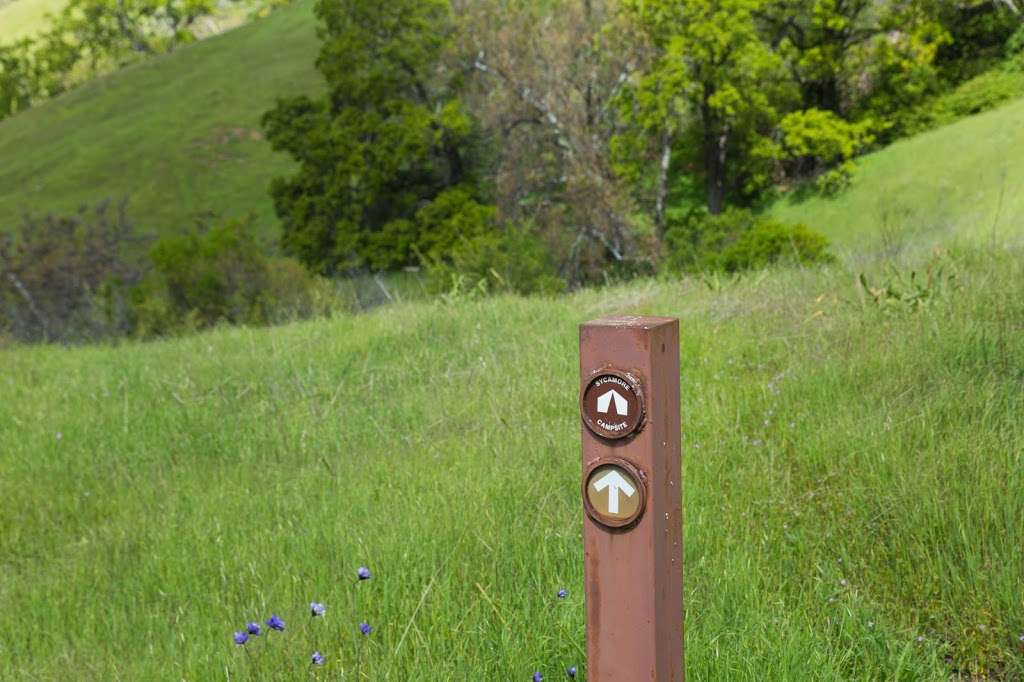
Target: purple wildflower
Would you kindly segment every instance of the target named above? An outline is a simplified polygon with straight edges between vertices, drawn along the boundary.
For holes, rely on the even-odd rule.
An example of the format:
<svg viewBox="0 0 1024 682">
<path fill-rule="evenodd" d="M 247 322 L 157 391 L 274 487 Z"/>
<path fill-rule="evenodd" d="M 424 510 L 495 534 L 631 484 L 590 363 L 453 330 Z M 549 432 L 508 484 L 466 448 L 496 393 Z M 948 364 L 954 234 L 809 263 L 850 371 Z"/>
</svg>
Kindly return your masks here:
<svg viewBox="0 0 1024 682">
<path fill-rule="evenodd" d="M 360 630 L 363 635 L 368 635 L 372 632 L 373 628 L 366 622 L 362 622 L 359 626 Z"/>
<path fill-rule="evenodd" d="M 282 631 L 285 629 L 285 625 L 284 621 L 279 618 L 275 613 L 266 622 L 267 626 L 274 630 Z"/>
<path fill-rule="evenodd" d="M 533 682 L 542 682 L 543 678 L 542 674 L 538 671 L 533 674 L 532 679 Z"/>
<path fill-rule="evenodd" d="M 362 566 L 357 569 L 357 577 L 359 581 L 367 580 L 371 578 L 371 571 L 366 567 Z"/>
<path fill-rule="evenodd" d="M 563 589 L 558 589 L 557 596 L 559 599 L 563 599 L 567 598 L 568 594 L 567 590 Z"/>
<path fill-rule="evenodd" d="M 247 623 L 247 631 L 249 635 L 258 636 L 261 634 L 261 629 L 258 623 L 254 622 Z"/>
<path fill-rule="evenodd" d="M 245 644 L 249 640 L 249 635 L 245 632 L 239 632 L 234 633 L 233 639 L 236 645 L 241 646 Z"/>
<path fill-rule="evenodd" d="M 311 663 L 314 665 L 324 665 L 324 658 L 319 651 L 314 651 L 311 656 Z"/>
<path fill-rule="evenodd" d="M 323 616 L 326 610 L 325 606 L 321 603 L 316 602 L 312 602 L 310 605 L 311 616 L 315 617 L 319 616 Z"/>
<path fill-rule="evenodd" d="M 572 679 L 575 679 L 577 675 L 577 668 L 574 666 L 570 666 L 567 670 L 567 676 Z"/>
</svg>

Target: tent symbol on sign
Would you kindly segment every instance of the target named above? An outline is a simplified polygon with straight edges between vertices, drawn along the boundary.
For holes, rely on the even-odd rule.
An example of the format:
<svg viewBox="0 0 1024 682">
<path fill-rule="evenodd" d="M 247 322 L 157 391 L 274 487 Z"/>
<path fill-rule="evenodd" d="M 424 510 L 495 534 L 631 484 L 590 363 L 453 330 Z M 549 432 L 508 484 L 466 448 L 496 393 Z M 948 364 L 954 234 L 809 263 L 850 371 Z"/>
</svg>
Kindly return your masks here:
<svg viewBox="0 0 1024 682">
<path fill-rule="evenodd" d="M 604 414 L 608 414 L 613 399 L 616 413 L 621 416 L 628 416 L 628 403 L 625 397 L 618 393 L 615 389 L 612 389 L 597 398 L 597 412 Z"/>
</svg>

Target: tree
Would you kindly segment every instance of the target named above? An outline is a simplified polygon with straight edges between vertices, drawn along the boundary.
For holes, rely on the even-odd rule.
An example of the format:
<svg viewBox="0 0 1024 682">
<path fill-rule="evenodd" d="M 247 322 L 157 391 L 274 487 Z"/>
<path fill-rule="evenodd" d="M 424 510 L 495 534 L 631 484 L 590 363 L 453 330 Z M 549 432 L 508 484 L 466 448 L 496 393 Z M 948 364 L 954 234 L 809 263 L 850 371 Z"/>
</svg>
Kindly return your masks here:
<svg viewBox="0 0 1024 682">
<path fill-rule="evenodd" d="M 1004 45 L 1012 35 L 1024 25 L 1023 3 L 1019 0 L 930 0 L 927 9 L 949 35 L 949 41 L 941 46 L 936 57 L 936 64 L 946 81 L 954 83 L 974 77 L 1004 58 Z"/>
<path fill-rule="evenodd" d="M 658 51 L 658 57 L 639 82 L 636 102 L 649 126 L 672 138 L 678 138 L 686 153 L 693 156 L 703 180 L 705 201 L 712 216 L 724 210 L 729 193 L 741 192 L 760 174 L 746 162 L 753 158 L 748 152 L 763 138 L 770 136 L 781 112 L 795 97 L 781 57 L 772 50 L 759 31 L 758 14 L 766 9 L 766 0 L 628 0 L 626 6 Z M 651 115 L 664 117 L 660 125 Z M 672 101 L 681 97 L 686 107 Z"/>
<path fill-rule="evenodd" d="M 881 20 L 884 13 L 883 4 L 875 0 L 774 0 L 763 8 L 759 15 L 771 28 L 770 39 L 777 50 L 785 56 L 790 69 L 800 86 L 804 106 L 844 115 L 849 105 L 847 85 L 851 74 L 850 57 L 855 50 L 877 36 L 881 30 Z"/>
<path fill-rule="evenodd" d="M 416 248 L 425 230 L 416 213 L 450 188 L 465 187 L 474 201 L 479 198 L 472 151 L 479 132 L 457 96 L 462 74 L 445 62 L 452 42 L 452 21 L 446 0 L 343 0 L 336 2 L 321 1 L 315 6 L 323 45 L 316 65 L 327 81 L 328 93 L 320 99 L 301 97 L 281 101 L 262 119 L 273 148 L 290 153 L 300 164 L 294 176 L 275 179 L 270 190 L 283 228 L 283 248 L 317 271 L 328 274 L 352 267 L 388 268 L 417 262 Z"/>
<path fill-rule="evenodd" d="M 57 27 L 71 37 L 72 42 L 80 47 L 84 54 L 88 54 L 94 66 L 107 59 L 119 63 L 133 55 L 146 55 L 171 51 L 180 44 L 195 40 L 193 28 L 197 20 L 212 13 L 216 8 L 215 0 L 71 0 L 56 20 Z"/>
<path fill-rule="evenodd" d="M 31 51 L 32 41 L 22 40 L 11 45 L 0 46 L 0 119 L 4 118 L 29 107 L 38 93 L 32 70 Z"/>
<path fill-rule="evenodd" d="M 494 138 L 497 160 L 495 183 L 498 208 L 503 219 L 537 225 L 556 255 L 560 274 L 572 284 L 601 279 L 612 270 L 641 268 L 649 260 L 650 242 L 628 188 L 613 168 L 611 147 L 622 126 L 615 100 L 634 72 L 643 66 L 644 55 L 634 33 L 617 13 L 615 3 L 599 0 L 557 0 L 545 4 L 520 0 L 477 0 L 460 7 L 462 49 L 478 75 L 466 99 Z"/>
<path fill-rule="evenodd" d="M 129 289 L 140 280 L 141 270 L 130 253 L 141 240 L 127 216 L 125 202 L 115 206 L 104 200 L 93 209 L 82 208 L 76 214 L 63 216 L 49 215 L 42 218 L 27 217 L 12 233 L 0 234 L 0 332 L 28 342 L 70 342 L 95 339 L 127 333 L 131 328 L 128 300 Z"/>
<path fill-rule="evenodd" d="M 944 0 L 772 0 L 758 14 L 767 31 L 769 41 L 784 59 L 800 88 L 803 107 L 831 112 L 849 120 L 873 119 L 879 131 L 892 126 L 894 119 L 937 89 L 937 73 L 934 64 L 938 50 L 950 42 L 949 33 L 937 18 L 954 4 Z"/>
</svg>

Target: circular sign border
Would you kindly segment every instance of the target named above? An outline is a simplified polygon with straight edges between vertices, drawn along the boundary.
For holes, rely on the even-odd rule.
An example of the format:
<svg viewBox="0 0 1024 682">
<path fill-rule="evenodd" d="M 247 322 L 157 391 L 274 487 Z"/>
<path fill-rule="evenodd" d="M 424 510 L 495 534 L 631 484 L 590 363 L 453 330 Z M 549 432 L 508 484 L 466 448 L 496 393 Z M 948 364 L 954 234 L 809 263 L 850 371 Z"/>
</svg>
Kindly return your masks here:
<svg viewBox="0 0 1024 682">
<path fill-rule="evenodd" d="M 630 461 L 616 457 L 606 457 L 597 459 L 586 467 L 583 474 L 581 491 L 585 511 L 590 519 L 601 526 L 611 529 L 624 529 L 637 523 L 643 516 L 646 508 L 647 494 L 647 478 L 642 469 Z M 607 465 L 618 466 L 629 474 L 637 484 L 637 490 L 640 497 L 636 511 L 629 518 L 605 520 L 591 502 L 587 493 L 591 476 L 596 469 Z"/>
<path fill-rule="evenodd" d="M 580 411 L 583 421 L 591 433 L 601 438 L 609 440 L 619 440 L 629 437 L 642 431 L 646 423 L 646 408 L 642 384 L 638 377 L 630 372 L 618 369 L 612 366 L 604 366 L 592 372 L 583 385 L 580 392 L 579 403 Z M 633 429 L 617 434 L 608 434 L 603 432 L 599 426 L 592 421 L 586 411 L 584 402 L 586 394 L 592 383 L 602 376 L 614 376 L 628 383 L 632 389 L 636 398 L 639 414 L 639 418 L 636 425 Z"/>
</svg>

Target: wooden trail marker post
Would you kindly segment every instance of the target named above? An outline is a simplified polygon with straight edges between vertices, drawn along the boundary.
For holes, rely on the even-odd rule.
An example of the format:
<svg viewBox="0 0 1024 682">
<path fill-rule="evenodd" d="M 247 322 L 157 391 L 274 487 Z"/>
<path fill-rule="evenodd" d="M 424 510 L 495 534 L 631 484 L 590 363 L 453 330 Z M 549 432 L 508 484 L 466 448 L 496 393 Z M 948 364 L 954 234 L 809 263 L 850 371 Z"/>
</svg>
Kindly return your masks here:
<svg viewBox="0 0 1024 682">
<path fill-rule="evenodd" d="M 679 340 L 678 319 L 655 317 L 613 317 L 587 322 L 580 327 L 580 346 L 584 535 L 587 628 L 587 679 L 593 682 L 684 682 Z"/>
</svg>

